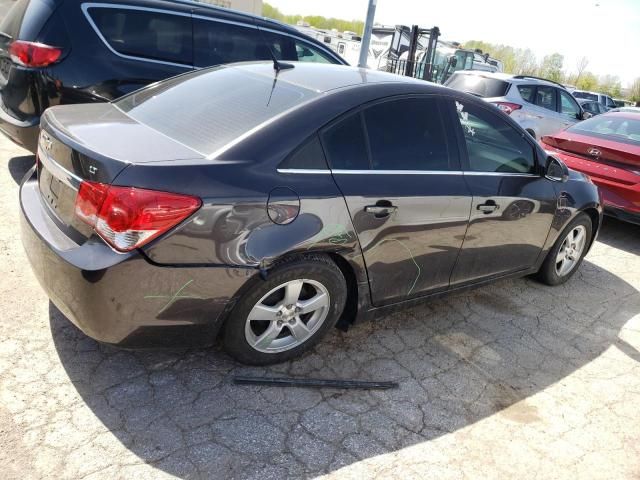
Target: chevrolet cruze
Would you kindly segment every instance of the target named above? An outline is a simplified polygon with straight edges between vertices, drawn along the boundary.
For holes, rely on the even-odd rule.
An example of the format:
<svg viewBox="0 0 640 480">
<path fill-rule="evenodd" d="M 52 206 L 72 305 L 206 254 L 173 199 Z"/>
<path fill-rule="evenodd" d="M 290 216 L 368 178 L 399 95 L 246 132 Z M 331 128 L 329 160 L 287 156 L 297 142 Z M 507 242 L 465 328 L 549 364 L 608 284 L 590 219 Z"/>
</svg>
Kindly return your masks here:
<svg viewBox="0 0 640 480">
<path fill-rule="evenodd" d="M 25 178 L 20 191 L 23 239 L 32 267 L 51 300 L 78 328 L 99 341 L 124 347 L 206 345 L 221 337 L 227 351 L 243 363 L 262 364 L 285 361 L 312 347 L 333 325 L 346 326 L 356 318 L 502 278 L 534 274 L 549 286 L 564 283 L 575 273 L 601 225 L 602 203 L 597 189 L 584 174 L 571 171 L 559 160 L 549 156 L 514 121 L 480 99 L 447 88 L 388 74 L 331 65 L 266 62 L 238 64 L 198 71 L 157 83 L 112 103 L 52 107 L 43 116 L 36 166 Z"/>
</svg>

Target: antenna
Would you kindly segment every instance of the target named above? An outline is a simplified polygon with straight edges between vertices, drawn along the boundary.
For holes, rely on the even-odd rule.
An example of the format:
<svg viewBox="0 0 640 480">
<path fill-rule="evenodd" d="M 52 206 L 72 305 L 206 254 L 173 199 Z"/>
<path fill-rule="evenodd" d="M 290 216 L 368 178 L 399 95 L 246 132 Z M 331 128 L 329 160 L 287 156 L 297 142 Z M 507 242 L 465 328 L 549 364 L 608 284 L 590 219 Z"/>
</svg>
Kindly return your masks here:
<svg viewBox="0 0 640 480">
<path fill-rule="evenodd" d="M 296 68 L 293 64 L 283 62 L 278 60 L 267 37 L 256 22 L 255 25 L 260 34 L 265 45 L 269 52 L 271 58 L 273 62 L 273 67 L 276 73 L 276 78 L 278 73 L 282 70 L 286 70 Z"/>
</svg>

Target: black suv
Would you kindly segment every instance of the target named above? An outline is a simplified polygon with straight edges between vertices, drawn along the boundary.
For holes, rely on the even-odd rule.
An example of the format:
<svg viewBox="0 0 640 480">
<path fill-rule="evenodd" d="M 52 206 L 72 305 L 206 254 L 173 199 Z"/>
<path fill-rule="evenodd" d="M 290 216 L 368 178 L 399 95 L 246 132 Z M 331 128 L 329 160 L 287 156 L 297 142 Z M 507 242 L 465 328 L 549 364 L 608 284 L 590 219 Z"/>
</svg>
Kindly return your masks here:
<svg viewBox="0 0 640 480">
<path fill-rule="evenodd" d="M 281 60 L 347 64 L 344 60 L 327 47 L 284 24 L 230 10 L 190 1 L 136 0 L 87 2 L 79 0 L 17 0 L 0 25 L 0 131 L 30 151 L 35 152 L 40 118 L 45 109 L 53 105 L 109 101 L 154 82 L 198 68 L 234 62 L 272 59 L 274 55 Z"/>
</svg>

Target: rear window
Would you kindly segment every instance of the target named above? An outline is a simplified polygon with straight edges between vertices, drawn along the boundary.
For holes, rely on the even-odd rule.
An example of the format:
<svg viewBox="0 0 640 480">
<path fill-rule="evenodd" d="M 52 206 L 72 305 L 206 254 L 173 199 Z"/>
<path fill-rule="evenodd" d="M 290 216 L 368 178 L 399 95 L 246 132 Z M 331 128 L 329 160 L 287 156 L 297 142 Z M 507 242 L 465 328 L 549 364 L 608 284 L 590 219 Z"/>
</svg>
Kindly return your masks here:
<svg viewBox="0 0 640 480">
<path fill-rule="evenodd" d="M 478 96 L 487 98 L 504 96 L 507 92 L 510 86 L 509 82 L 479 75 L 459 74 L 455 74 L 445 83 L 448 87 Z"/>
<path fill-rule="evenodd" d="M 258 74 L 232 67 L 218 67 L 170 79 L 135 92 L 115 102 L 114 105 L 136 120 L 191 148 L 205 156 L 211 155 L 248 132 L 274 117 L 317 96 L 317 92 L 279 80 L 274 83 L 274 77 Z"/>
<path fill-rule="evenodd" d="M 193 43 L 192 34 L 191 17 L 147 11 L 140 11 L 131 9 L 91 8 L 88 12 L 96 27 L 109 46 L 117 52 L 124 55 L 188 65 L 192 65 L 192 47 Z"/>
<path fill-rule="evenodd" d="M 604 114 L 578 123 L 566 130 L 579 134 L 585 134 L 613 141 L 617 141 L 628 144 L 640 146 L 640 119 L 630 118 L 629 116 L 610 114 Z"/>
<path fill-rule="evenodd" d="M 585 99 L 598 102 L 598 96 L 599 95 L 586 92 L 573 91 L 572 94 L 575 98 Z"/>
</svg>

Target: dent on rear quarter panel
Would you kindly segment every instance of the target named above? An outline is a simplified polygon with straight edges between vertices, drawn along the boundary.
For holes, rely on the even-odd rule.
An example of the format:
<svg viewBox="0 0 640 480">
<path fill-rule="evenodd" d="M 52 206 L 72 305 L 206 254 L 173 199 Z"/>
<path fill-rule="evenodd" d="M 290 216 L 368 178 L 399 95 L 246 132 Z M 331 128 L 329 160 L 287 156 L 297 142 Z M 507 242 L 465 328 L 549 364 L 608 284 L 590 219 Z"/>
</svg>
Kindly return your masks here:
<svg viewBox="0 0 640 480">
<path fill-rule="evenodd" d="M 337 253 L 351 263 L 359 278 L 364 275 L 359 244 L 345 203 L 330 174 L 291 174 L 261 171 L 257 168 L 244 169 L 246 165 L 216 164 L 212 165 L 169 165 L 160 169 L 156 166 L 144 165 L 132 165 L 117 179 L 119 183 L 192 194 L 203 198 L 203 207 L 186 222 L 167 235 L 150 244 L 144 251 L 150 260 L 160 265 L 181 266 L 234 266 L 248 268 L 267 268 L 286 255 L 319 252 Z M 275 223 L 273 210 L 281 206 L 285 211 L 298 203 L 287 196 L 271 200 L 271 218 L 267 205 L 272 191 L 290 191 L 299 197 L 299 208 L 294 220 L 286 224 Z"/>
</svg>

